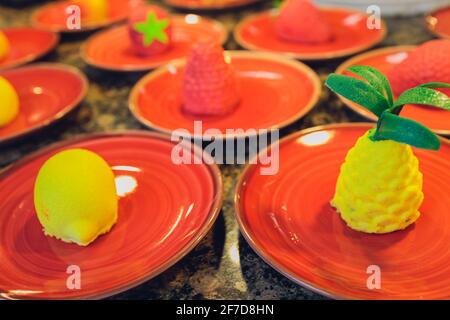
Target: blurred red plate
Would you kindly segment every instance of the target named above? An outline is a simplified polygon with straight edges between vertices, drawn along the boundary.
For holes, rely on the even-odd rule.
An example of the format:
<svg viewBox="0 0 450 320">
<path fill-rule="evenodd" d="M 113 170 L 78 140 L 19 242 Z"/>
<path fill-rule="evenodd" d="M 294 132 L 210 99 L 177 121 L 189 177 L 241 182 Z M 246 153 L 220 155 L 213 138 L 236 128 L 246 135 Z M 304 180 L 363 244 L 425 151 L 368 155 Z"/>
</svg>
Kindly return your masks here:
<svg viewBox="0 0 450 320">
<path fill-rule="evenodd" d="M 90 31 L 98 29 L 127 19 L 130 12 L 130 0 L 107 0 L 109 4 L 109 16 L 105 21 L 93 22 L 91 23 L 81 22 L 81 29 L 68 29 L 67 24 L 67 20 L 70 15 L 66 13 L 66 9 L 74 3 L 70 1 L 59 1 L 47 4 L 41 7 L 34 12 L 31 18 L 31 21 L 33 25 L 42 29 L 58 32 L 63 32 L 72 33 Z"/>
<path fill-rule="evenodd" d="M 166 270 L 194 248 L 212 226 L 221 208 L 222 196 L 222 180 L 217 166 L 202 164 L 174 164 L 171 158 L 172 150 L 177 144 L 168 137 L 153 133 L 125 132 L 82 137 L 73 141 L 59 143 L 19 161 L 0 174 L 0 293 L 0 297 L 12 299 L 73 299 L 100 298 L 119 293 L 146 281 Z M 85 148 L 98 153 L 109 163 L 116 175 L 116 184 L 119 196 L 119 220 L 110 232 L 100 237 L 86 248 L 70 244 L 45 236 L 34 211 L 33 192 L 35 178 L 44 161 L 53 154 L 67 148 Z M 81 290 L 67 289 L 66 281 L 69 276 L 66 272 L 69 265 L 77 265 L 81 272 Z M 186 152 L 197 158 L 200 150 L 185 143 Z"/>
<path fill-rule="evenodd" d="M 185 65 L 185 59 L 177 60 L 150 73 L 139 81 L 133 89 L 129 99 L 129 107 L 136 118 L 144 125 L 163 132 L 170 133 L 177 129 L 185 129 L 190 132 L 193 137 L 200 138 L 207 129 L 218 129 L 223 133 L 222 137 L 230 138 L 246 136 L 246 134 L 234 134 L 226 133 L 227 129 L 242 129 L 246 131 L 250 129 L 274 129 L 284 127 L 299 119 L 312 109 L 318 101 L 321 91 L 321 83 L 316 73 L 304 64 L 277 55 L 240 51 L 227 51 L 240 82 L 241 100 L 239 104 L 233 112 L 224 116 L 192 116 L 184 112 L 182 106 L 182 84 Z M 195 130 L 194 121 L 202 121 L 202 134 Z"/>
<path fill-rule="evenodd" d="M 322 44 L 304 44 L 289 42 L 278 38 L 275 32 L 274 23 L 277 14 L 277 10 L 271 10 L 248 17 L 238 24 L 234 32 L 234 36 L 236 40 L 242 47 L 250 50 L 274 52 L 284 54 L 296 59 L 305 60 L 316 60 L 331 59 L 350 55 L 367 49 L 382 41 L 387 31 L 386 26 L 383 21 L 381 30 L 369 30 L 366 25 L 367 15 L 363 13 L 351 9 L 337 8 L 320 8 L 322 13 L 327 22 L 330 26 L 334 36 L 332 41 Z"/>
<path fill-rule="evenodd" d="M 87 93 L 88 86 L 88 82 L 84 74 L 76 68 L 67 65 L 54 63 L 41 63 L 2 72 L 0 74 L 10 82 L 17 92 L 19 97 L 20 109 L 19 114 L 15 120 L 6 126 L 0 128 L 0 144 L 20 137 L 47 126 L 51 124 L 64 116 L 78 105 Z"/>
<path fill-rule="evenodd" d="M 203 39 L 210 39 L 219 40 L 222 44 L 227 40 L 228 34 L 224 26 L 219 22 L 211 19 L 203 18 L 197 15 L 189 14 L 184 16 L 178 15 L 173 16 L 173 31 L 171 47 L 166 51 L 157 55 L 146 57 L 139 56 L 134 53 L 129 36 L 127 25 L 122 25 L 96 34 L 89 38 L 82 48 L 81 53 L 82 57 L 88 64 L 98 68 L 115 71 L 146 71 L 152 69 L 169 62 L 174 59 L 186 56 L 190 51 L 192 44 Z"/>
<path fill-rule="evenodd" d="M 383 235 L 372 235 L 351 230 L 330 205 L 339 171 L 346 154 L 360 136 L 374 125 L 364 124 L 339 124 L 308 129 L 291 135 L 281 141 L 279 147 L 279 171 L 273 175 L 261 175 L 261 164 L 247 166 L 239 181 L 235 197 L 236 215 L 242 233 L 254 250 L 270 265 L 293 281 L 316 292 L 332 298 L 359 299 L 450 299 L 450 253 L 448 245 L 450 241 L 450 179 L 450 141 L 442 139 L 442 149 L 438 152 L 415 150 L 424 179 L 425 200 L 421 208 L 422 215 L 416 223 L 405 230 Z M 368 289 L 367 282 L 372 273 L 367 272 L 368 266 L 379 266 L 381 273 L 381 289 Z"/>
<path fill-rule="evenodd" d="M 436 35 L 440 37 L 450 39 L 450 5 L 436 10 L 426 16 L 426 21 L 428 29 Z"/>
<path fill-rule="evenodd" d="M 208 0 L 165 0 L 166 4 L 180 9 L 203 10 L 217 10 L 233 8 L 247 5 L 256 2 L 260 0 L 212 0 L 214 1 Z"/>
<path fill-rule="evenodd" d="M 8 39 L 10 47 L 10 53 L 2 60 L 0 60 L 0 70 L 12 68 L 31 62 L 46 55 L 55 48 L 59 41 L 59 36 L 54 33 L 29 27 L 19 27 L 17 28 L 9 28 L 1 30 Z"/>
<path fill-rule="evenodd" d="M 349 59 L 339 66 L 335 73 L 345 74 L 351 76 L 356 76 L 349 72 L 344 72 L 345 69 L 354 65 L 362 65 L 371 66 L 386 74 L 390 71 L 392 67 L 407 58 L 408 52 L 412 50 L 415 46 L 398 46 L 379 49 L 367 52 Z M 446 135 L 450 134 L 450 115 L 447 111 L 431 107 L 416 105 L 409 105 L 402 110 L 402 116 L 416 120 L 428 127 L 437 133 Z M 345 104 L 361 115 L 371 120 L 376 121 L 377 117 L 364 108 L 357 104 L 344 98 L 340 97 Z"/>
</svg>

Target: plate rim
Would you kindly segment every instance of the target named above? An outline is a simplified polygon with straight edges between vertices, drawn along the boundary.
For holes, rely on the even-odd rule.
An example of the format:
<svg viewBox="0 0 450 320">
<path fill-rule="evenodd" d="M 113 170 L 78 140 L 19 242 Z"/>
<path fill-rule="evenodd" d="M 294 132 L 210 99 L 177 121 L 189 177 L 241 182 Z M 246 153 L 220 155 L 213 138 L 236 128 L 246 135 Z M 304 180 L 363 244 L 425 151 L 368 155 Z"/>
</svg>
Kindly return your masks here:
<svg viewBox="0 0 450 320">
<path fill-rule="evenodd" d="M 6 144 L 34 133 L 51 125 L 60 120 L 73 110 L 76 109 L 86 96 L 89 89 L 89 82 L 87 76 L 78 68 L 71 65 L 55 62 L 44 62 L 27 65 L 17 68 L 0 71 L 0 77 L 6 73 L 32 69 L 53 69 L 67 72 L 72 74 L 81 81 L 82 87 L 79 94 L 74 101 L 66 106 L 56 114 L 50 118 L 37 124 L 34 126 L 5 137 L 0 137 L 0 145 Z"/>
<path fill-rule="evenodd" d="M 6 71 L 20 67 L 26 65 L 43 57 L 47 55 L 51 52 L 56 49 L 60 41 L 60 35 L 52 31 L 40 29 L 33 26 L 22 26 L 18 27 L 9 27 L 0 29 L 0 31 L 19 30 L 32 30 L 40 32 L 46 33 L 52 36 L 51 42 L 48 48 L 39 53 L 34 54 L 11 63 L 0 67 L 0 72 Z"/>
<path fill-rule="evenodd" d="M 217 6 L 211 5 L 213 6 L 206 6 L 200 7 L 193 5 L 195 6 L 184 6 L 179 4 L 175 4 L 173 0 L 164 0 L 163 2 L 167 5 L 173 8 L 177 9 L 186 10 L 205 11 L 209 11 L 226 10 L 237 8 L 253 4 L 260 2 L 262 0 L 245 0 L 240 3 Z"/>
<path fill-rule="evenodd" d="M 52 2 L 42 5 L 35 9 L 31 14 L 29 20 L 31 25 L 35 28 L 55 33 L 70 34 L 76 34 L 90 32 L 104 28 L 121 22 L 126 20 L 127 16 L 106 21 L 89 24 L 83 28 L 79 29 L 75 29 L 71 30 L 66 28 L 62 28 L 59 26 L 51 26 L 44 24 L 39 23 L 37 19 L 39 14 L 45 10 L 63 2 L 70 3 L 70 0 L 61 0 L 63 1 Z"/>
<path fill-rule="evenodd" d="M 102 293 L 90 295 L 80 295 L 63 299 L 71 300 L 74 299 L 90 299 L 94 300 L 106 298 L 118 294 L 136 287 L 148 281 L 161 274 L 180 261 L 197 246 L 212 228 L 216 221 L 222 209 L 224 196 L 224 187 L 222 174 L 217 164 L 209 154 L 204 154 L 202 149 L 193 142 L 182 141 L 185 146 L 189 145 L 192 151 L 196 154 L 208 158 L 208 162 L 202 162 L 208 169 L 214 184 L 215 191 L 211 208 L 205 221 L 194 238 L 185 245 L 181 250 L 152 272 L 145 273 L 144 275 L 132 282 L 117 288 Z M 153 139 L 159 139 L 174 144 L 170 137 L 163 133 L 139 130 L 119 130 L 115 131 L 107 131 L 94 133 L 80 134 L 69 139 L 57 141 L 33 152 L 21 158 L 0 170 L 0 180 L 14 173 L 12 171 L 19 168 L 24 165 L 45 154 L 77 143 L 98 139 L 128 137 L 132 136 Z M 49 297 L 42 298 L 42 297 L 33 298 L 28 296 L 15 295 L 7 298 L 14 299 L 37 299 L 41 300 L 54 299 Z"/>
<path fill-rule="evenodd" d="M 338 74 L 343 74 L 343 71 L 348 67 L 363 59 L 376 56 L 387 53 L 404 51 L 409 52 L 414 49 L 418 47 L 418 45 L 399 45 L 397 46 L 393 46 L 385 47 L 367 51 L 357 55 L 351 57 L 343 62 L 336 68 L 335 73 Z M 338 99 L 343 102 L 345 106 L 366 119 L 373 121 L 377 121 L 378 118 L 370 112 L 366 112 L 361 108 L 357 108 L 352 102 L 347 99 L 337 95 Z M 450 135 L 450 129 L 435 129 L 431 128 L 432 131 L 437 134 L 446 136 Z"/>
<path fill-rule="evenodd" d="M 225 54 L 229 54 L 231 58 L 251 58 L 274 61 L 278 63 L 290 66 L 306 75 L 312 83 L 313 87 L 312 96 L 304 108 L 288 119 L 264 129 L 270 130 L 277 129 L 281 129 L 304 117 L 308 113 L 318 104 L 322 93 L 322 83 L 317 73 L 311 68 L 302 62 L 290 59 L 284 56 L 276 54 L 264 52 L 257 52 L 241 50 L 225 50 Z M 143 77 L 134 85 L 130 93 L 128 101 L 128 107 L 132 114 L 140 123 L 149 128 L 168 134 L 173 134 L 173 130 L 157 125 L 145 118 L 140 114 L 137 99 L 143 87 L 151 80 L 166 72 L 169 65 L 174 66 L 182 65 L 186 63 L 186 58 L 181 58 L 172 61 L 168 64 L 154 70 Z M 211 136 L 202 134 L 203 135 L 193 134 L 191 132 L 189 136 L 194 139 L 203 139 L 210 140 L 214 138 L 227 139 L 239 139 L 253 136 L 256 134 L 224 134 Z"/>
<path fill-rule="evenodd" d="M 243 39 L 241 35 L 244 25 L 255 18 L 267 14 L 275 14 L 279 9 L 269 9 L 249 15 L 240 21 L 236 26 L 233 32 L 234 39 L 240 47 L 253 51 L 276 53 L 295 59 L 303 61 L 319 61 L 330 60 L 350 56 L 370 49 L 382 42 L 386 37 L 388 33 L 387 25 L 383 19 L 380 20 L 382 25 L 380 37 L 375 42 L 356 48 L 347 49 L 337 53 L 336 52 L 332 52 L 325 54 L 304 54 L 292 52 L 275 51 L 266 49 L 252 44 Z M 342 11 L 350 13 L 357 13 L 367 15 L 366 13 L 359 10 L 349 8 L 333 6 L 317 6 L 320 10 L 337 11 Z"/>
<path fill-rule="evenodd" d="M 325 297 L 337 300 L 357 300 L 362 299 L 357 296 L 345 295 L 341 295 L 333 291 L 314 284 L 300 277 L 278 262 L 262 249 L 260 249 L 255 238 L 250 232 L 248 227 L 244 222 L 242 218 L 243 214 L 240 201 L 245 181 L 252 169 L 259 164 L 253 161 L 245 166 L 238 178 L 234 193 L 234 215 L 239 227 L 240 232 L 248 244 L 257 255 L 274 270 L 298 285 L 299 285 Z M 278 141 L 279 145 L 295 138 L 314 132 L 325 130 L 336 130 L 348 128 L 362 128 L 369 129 L 374 126 L 374 123 L 366 122 L 341 122 L 315 126 L 300 130 L 290 134 L 284 137 Z M 450 139 L 445 138 L 440 136 L 439 139 L 450 147 Z M 259 152 L 254 159 L 271 147 L 271 144 Z"/>
<path fill-rule="evenodd" d="M 80 55 L 83 61 L 88 65 L 95 68 L 102 70 L 117 72 L 146 72 L 150 70 L 153 70 L 170 62 L 169 60 L 165 62 L 161 63 L 154 63 L 150 65 L 146 66 L 112 66 L 103 64 L 92 60 L 87 53 L 87 48 L 90 43 L 94 41 L 99 37 L 109 32 L 117 31 L 118 29 L 127 27 L 127 23 L 120 23 L 95 33 L 87 38 L 82 44 L 80 48 Z M 229 37 L 229 31 L 223 23 L 218 20 L 211 18 L 202 16 L 192 13 L 188 13 L 186 14 L 172 14 L 173 17 L 178 18 L 183 18 L 189 15 L 194 15 L 213 24 L 214 28 L 216 28 L 222 32 L 222 39 L 219 40 L 222 45 L 226 43 Z"/>
</svg>

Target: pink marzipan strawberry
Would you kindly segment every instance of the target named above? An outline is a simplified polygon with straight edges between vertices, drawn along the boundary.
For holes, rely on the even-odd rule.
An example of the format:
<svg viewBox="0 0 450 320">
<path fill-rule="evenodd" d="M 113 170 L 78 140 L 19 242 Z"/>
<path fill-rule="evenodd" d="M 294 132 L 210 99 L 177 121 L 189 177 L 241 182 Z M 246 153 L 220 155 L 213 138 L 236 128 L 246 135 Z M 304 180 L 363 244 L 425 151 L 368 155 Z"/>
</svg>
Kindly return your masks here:
<svg viewBox="0 0 450 320">
<path fill-rule="evenodd" d="M 278 37 L 287 41 L 302 43 L 321 43 L 329 41 L 332 37 L 330 29 L 318 8 L 309 0 L 287 0 L 282 6 L 279 14 L 275 22 L 275 30 Z"/>
<path fill-rule="evenodd" d="M 223 49 L 218 43 L 212 42 L 200 42 L 194 46 L 187 60 L 183 83 L 184 111 L 195 115 L 222 115 L 231 112 L 236 106 L 240 98 L 236 76 L 232 66 L 225 58 Z"/>
<path fill-rule="evenodd" d="M 409 53 L 408 57 L 403 61 L 397 65 L 388 73 L 388 77 L 394 92 L 397 96 L 406 90 L 417 86 L 420 84 L 430 82 L 441 82 L 450 83 L 450 40 L 431 40 L 419 46 Z M 439 89 L 448 95 L 450 91 L 449 89 Z"/>
</svg>

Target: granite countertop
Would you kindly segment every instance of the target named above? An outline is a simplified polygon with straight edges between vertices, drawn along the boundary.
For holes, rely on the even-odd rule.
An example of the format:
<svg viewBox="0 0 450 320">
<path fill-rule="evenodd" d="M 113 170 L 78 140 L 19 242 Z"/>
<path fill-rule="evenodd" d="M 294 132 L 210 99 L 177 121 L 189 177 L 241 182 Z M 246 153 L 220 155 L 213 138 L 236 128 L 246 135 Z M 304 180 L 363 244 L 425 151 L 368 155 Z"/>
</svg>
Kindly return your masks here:
<svg viewBox="0 0 450 320">
<path fill-rule="evenodd" d="M 135 288 L 115 296 L 110 299 L 322 299 L 323 297 L 292 282 L 267 265 L 249 246 L 241 235 L 234 217 L 234 206 L 233 201 L 236 182 L 242 170 L 242 166 L 234 166 L 222 165 L 221 169 L 224 179 L 225 194 L 222 212 L 213 228 L 194 250 L 174 266 L 157 277 Z M 77 109 L 64 119 L 44 131 L 8 145 L 0 147 L 0 168 L 5 166 L 38 149 L 57 141 L 67 139 L 80 134 L 116 130 L 132 129 L 147 130 L 135 120 L 127 107 L 127 98 L 134 83 L 141 77 L 144 73 L 125 74 L 106 72 L 90 68 L 81 59 L 79 53 L 80 46 L 88 35 L 70 35 L 62 37 L 62 42 L 54 52 L 42 60 L 49 61 L 56 61 L 76 66 L 86 73 L 90 81 L 90 88 L 86 98 Z M 313 126 L 339 122 L 366 121 L 344 106 L 335 96 L 324 90 L 319 103 L 308 115 L 282 131 L 283 136 L 289 133 Z M 422 16 L 408 18 L 390 18 L 386 20 L 389 30 L 388 36 L 379 46 L 419 44 L 433 37 L 426 30 Z M 19 1 L 10 0 L 14 4 L 6 7 L 4 0 L 0 6 L 0 27 L 18 26 L 26 24 L 31 13 L 37 5 L 13 5 Z M 251 13 L 270 6 L 266 3 L 223 13 L 209 13 L 208 16 L 221 20 L 231 32 L 236 22 Z M 327 62 L 315 63 L 309 65 L 319 73 L 322 80 L 341 63 L 343 59 Z M 225 46 L 228 49 L 239 49 L 231 34 Z"/>
</svg>

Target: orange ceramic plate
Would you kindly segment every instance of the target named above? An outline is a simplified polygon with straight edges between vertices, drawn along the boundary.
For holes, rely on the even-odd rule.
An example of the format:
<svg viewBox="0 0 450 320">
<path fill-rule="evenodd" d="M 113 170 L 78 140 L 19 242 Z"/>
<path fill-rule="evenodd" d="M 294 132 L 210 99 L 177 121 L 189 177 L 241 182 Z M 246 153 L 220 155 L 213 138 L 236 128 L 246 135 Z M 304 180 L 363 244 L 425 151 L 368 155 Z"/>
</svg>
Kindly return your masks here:
<svg viewBox="0 0 450 320">
<path fill-rule="evenodd" d="M 398 46 L 374 50 L 354 57 L 346 61 L 337 68 L 336 73 L 355 76 L 351 73 L 343 71 L 352 65 L 365 65 L 374 67 L 384 74 L 390 71 L 392 67 L 407 58 L 408 52 L 412 50 L 415 46 Z M 416 120 L 430 128 L 437 133 L 446 135 L 450 134 L 450 115 L 447 111 L 431 107 L 415 105 L 407 105 L 402 112 L 402 116 Z M 366 109 L 355 103 L 344 98 L 341 98 L 350 108 L 365 117 L 376 122 L 377 117 Z"/>
<path fill-rule="evenodd" d="M 59 41 L 59 36 L 52 32 L 37 29 L 29 27 L 19 27 L 17 28 L 9 28 L 1 30 L 7 38 L 9 43 L 10 51 L 6 57 L 2 60 L 0 60 L 0 70 L 16 67 L 36 60 L 46 55 L 56 47 Z"/>
<path fill-rule="evenodd" d="M 348 227 L 329 203 L 333 195 L 340 167 L 348 151 L 360 136 L 374 125 L 364 124 L 338 124 L 308 129 L 291 135 L 281 141 L 279 147 L 279 171 L 274 175 L 261 175 L 261 168 L 266 167 L 258 164 L 248 166 L 239 181 L 235 199 L 237 219 L 243 234 L 251 246 L 267 263 L 292 280 L 323 295 L 334 298 L 361 299 L 450 299 L 450 196 L 450 140 L 442 140 L 442 149 L 437 152 L 415 150 L 423 175 L 425 200 L 420 210 L 422 214 L 416 223 L 404 230 L 382 235 L 372 235 L 354 231 Z M 370 266 L 380 267 L 381 287 L 377 289 L 369 289 L 367 283 L 372 274 L 367 271 Z"/>
<path fill-rule="evenodd" d="M 17 299 L 80 299 L 103 298 L 131 288 L 156 276 L 174 264 L 195 247 L 212 226 L 220 211 L 223 190 L 220 172 L 216 165 L 198 164 L 175 164 L 172 159 L 172 151 L 177 144 L 161 134 L 138 132 L 124 132 L 86 136 L 56 144 L 23 159 L 0 173 L 0 298 Z M 45 236 L 35 213 L 33 198 L 34 181 L 41 166 L 51 155 L 68 148 L 85 148 L 97 153 L 105 159 L 111 167 L 116 177 L 117 192 L 119 197 L 119 219 L 110 232 L 101 236 L 87 247 L 70 244 Z M 66 272 L 69 266 L 78 266 L 81 273 L 81 288 L 77 290 L 70 289 L 66 283 L 70 274 Z M 177 145 L 194 158 L 201 156 L 201 149 L 186 143 Z"/>
<path fill-rule="evenodd" d="M 246 5 L 259 1 L 260 0 L 165 0 L 165 3 L 176 8 L 182 9 L 197 10 L 219 10 L 224 9 L 233 8 Z"/>
<path fill-rule="evenodd" d="M 317 60 L 330 59 L 350 55 L 367 49 L 382 41 L 386 33 L 386 27 L 383 22 L 381 30 L 369 30 L 366 25 L 367 15 L 355 10 L 339 8 L 321 8 L 322 13 L 330 26 L 334 37 L 332 41 L 325 43 L 312 45 L 289 42 L 279 39 L 275 33 L 274 22 L 277 14 L 276 10 L 268 11 L 251 16 L 239 23 L 234 32 L 234 36 L 237 42 L 243 47 L 251 50 L 277 52 L 302 60 Z"/>
<path fill-rule="evenodd" d="M 84 74 L 76 68 L 67 65 L 55 63 L 42 63 L 22 67 L 1 72 L 0 76 L 5 77 L 12 85 L 18 94 L 19 98 L 19 114 L 12 122 L 5 126 L 0 128 L 0 143 L 10 142 L 15 139 L 19 138 L 50 125 L 60 119 L 74 109 L 82 100 L 87 92 L 88 86 L 88 82 Z"/>
<path fill-rule="evenodd" d="M 168 62 L 174 59 L 186 56 L 190 51 L 192 44 L 203 39 L 213 39 L 222 43 L 226 41 L 228 36 L 228 32 L 220 22 L 192 14 L 186 15 L 176 15 L 172 17 L 173 23 L 173 32 L 171 45 L 167 51 L 157 55 L 145 57 L 139 56 L 134 53 L 128 32 L 128 25 L 123 25 L 98 33 L 89 38 L 80 51 L 84 60 L 90 65 L 103 69 L 115 71 L 144 71 L 152 69 Z"/>
<path fill-rule="evenodd" d="M 428 29 L 436 35 L 440 37 L 450 39 L 450 6 L 447 6 L 434 11 L 426 16 L 426 21 Z"/>
<path fill-rule="evenodd" d="M 32 16 L 31 21 L 34 26 L 47 30 L 57 32 L 63 32 L 72 33 L 90 31 L 98 29 L 127 19 L 131 9 L 129 0 L 108 0 L 109 15 L 106 20 L 102 21 L 86 23 L 82 21 L 80 29 L 68 29 L 67 22 L 69 15 L 65 10 L 74 3 L 67 1 L 63 1 L 59 1 L 45 5 L 38 9 Z"/>
<path fill-rule="evenodd" d="M 312 109 L 317 102 L 321 91 L 321 83 L 316 73 L 304 64 L 277 55 L 239 51 L 227 51 L 240 82 L 241 99 L 239 104 L 232 113 L 222 116 L 192 116 L 184 112 L 181 92 L 185 63 L 185 59 L 175 61 L 152 72 L 139 81 L 132 91 L 129 101 L 130 110 L 140 122 L 147 126 L 163 132 L 170 133 L 177 129 L 186 129 L 192 136 L 200 138 L 209 129 L 217 129 L 222 133 L 222 137 L 229 138 L 247 136 L 247 133 L 227 133 L 228 129 L 256 130 L 281 128 L 299 119 Z M 194 126 L 194 121 L 201 121 L 202 128 L 198 129 Z"/>
</svg>

